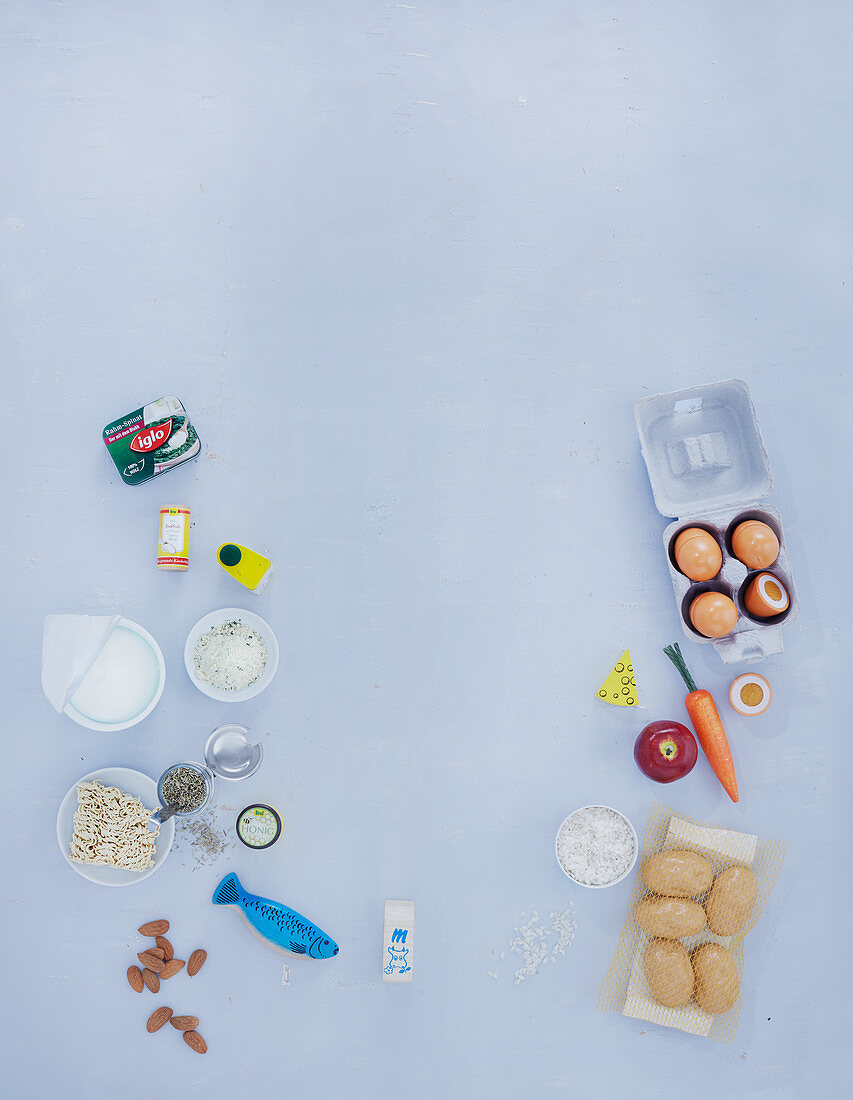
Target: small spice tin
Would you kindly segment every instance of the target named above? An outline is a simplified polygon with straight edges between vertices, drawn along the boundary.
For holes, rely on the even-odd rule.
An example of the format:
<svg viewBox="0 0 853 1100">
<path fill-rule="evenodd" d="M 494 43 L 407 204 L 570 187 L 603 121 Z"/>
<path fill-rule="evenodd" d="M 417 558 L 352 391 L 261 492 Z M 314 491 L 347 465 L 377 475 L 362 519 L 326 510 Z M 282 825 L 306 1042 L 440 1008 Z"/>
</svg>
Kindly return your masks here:
<svg viewBox="0 0 853 1100">
<path fill-rule="evenodd" d="M 190 508 L 186 507 L 173 506 L 160 508 L 157 568 L 174 571 L 186 571 L 189 565 Z"/>
<path fill-rule="evenodd" d="M 133 485 L 146 481 L 197 456 L 201 446 L 198 434 L 180 400 L 174 395 L 159 398 L 108 424 L 103 430 L 103 440 L 122 479 L 126 484 Z"/>
<path fill-rule="evenodd" d="M 282 832 L 282 823 L 278 812 L 268 805 L 260 804 L 253 804 L 242 810 L 237 819 L 236 826 L 237 834 L 242 843 L 248 847 L 258 850 L 269 848 L 278 840 Z"/>
</svg>

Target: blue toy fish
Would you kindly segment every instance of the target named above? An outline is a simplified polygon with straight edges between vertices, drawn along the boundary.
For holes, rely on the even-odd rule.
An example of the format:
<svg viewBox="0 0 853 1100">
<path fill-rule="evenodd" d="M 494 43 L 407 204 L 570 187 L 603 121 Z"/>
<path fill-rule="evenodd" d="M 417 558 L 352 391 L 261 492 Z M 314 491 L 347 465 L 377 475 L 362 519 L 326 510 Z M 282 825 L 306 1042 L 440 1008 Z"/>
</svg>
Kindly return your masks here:
<svg viewBox="0 0 853 1100">
<path fill-rule="evenodd" d="M 283 904 L 245 892 L 236 874 L 230 873 L 221 880 L 213 894 L 213 904 L 233 906 L 237 908 L 250 927 L 267 945 L 284 954 L 318 959 L 334 957 L 339 951 L 338 945 L 313 923 Z"/>
</svg>

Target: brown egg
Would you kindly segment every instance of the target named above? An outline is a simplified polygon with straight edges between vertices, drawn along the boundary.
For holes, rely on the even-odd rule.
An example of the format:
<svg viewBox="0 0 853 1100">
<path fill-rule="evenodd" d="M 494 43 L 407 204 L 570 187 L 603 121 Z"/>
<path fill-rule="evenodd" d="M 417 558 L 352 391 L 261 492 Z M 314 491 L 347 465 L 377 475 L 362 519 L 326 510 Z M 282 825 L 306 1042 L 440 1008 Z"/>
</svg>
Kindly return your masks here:
<svg viewBox="0 0 853 1100">
<path fill-rule="evenodd" d="M 783 583 L 773 574 L 765 572 L 759 574 L 751 580 L 744 594 L 743 603 L 750 615 L 759 618 L 765 618 L 777 615 L 787 610 L 790 601 L 788 593 Z"/>
<path fill-rule="evenodd" d="M 730 634 L 736 625 L 738 616 L 736 607 L 731 598 L 720 592 L 710 591 L 702 594 L 692 601 L 689 612 L 690 619 L 693 626 L 703 637 L 718 638 Z"/>
<path fill-rule="evenodd" d="M 733 555 L 750 569 L 766 569 L 774 563 L 778 557 L 780 548 L 777 536 L 767 524 L 757 520 L 747 520 L 737 525 L 731 538 Z"/>
<path fill-rule="evenodd" d="M 719 544 L 708 532 L 701 528 L 691 527 L 680 532 L 675 540 L 674 555 L 679 570 L 690 579 L 696 581 L 706 581 L 717 575 L 722 565 L 722 554 Z"/>
</svg>

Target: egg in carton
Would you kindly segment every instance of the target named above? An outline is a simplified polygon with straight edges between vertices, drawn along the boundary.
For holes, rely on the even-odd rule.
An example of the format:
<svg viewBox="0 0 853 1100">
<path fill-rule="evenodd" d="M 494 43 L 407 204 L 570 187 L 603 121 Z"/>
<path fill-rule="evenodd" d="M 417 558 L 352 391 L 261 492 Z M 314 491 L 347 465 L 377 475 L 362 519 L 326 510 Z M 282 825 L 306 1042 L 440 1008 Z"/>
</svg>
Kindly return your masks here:
<svg viewBox="0 0 853 1100">
<path fill-rule="evenodd" d="M 663 531 L 663 543 L 684 634 L 698 643 L 712 643 L 725 663 L 759 660 L 783 650 L 782 626 L 800 613 L 780 512 L 763 501 L 773 488 L 770 467 L 748 386 L 741 380 L 733 379 L 640 399 L 635 406 L 635 420 L 656 506 L 662 515 L 676 518 Z"/>
</svg>

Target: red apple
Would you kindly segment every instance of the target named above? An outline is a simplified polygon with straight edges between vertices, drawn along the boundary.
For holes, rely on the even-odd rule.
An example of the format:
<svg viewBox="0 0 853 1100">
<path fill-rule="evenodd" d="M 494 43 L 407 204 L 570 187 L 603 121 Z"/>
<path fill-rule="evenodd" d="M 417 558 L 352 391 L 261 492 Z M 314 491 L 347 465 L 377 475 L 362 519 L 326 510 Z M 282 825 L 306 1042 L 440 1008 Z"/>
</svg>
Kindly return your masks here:
<svg viewBox="0 0 853 1100">
<path fill-rule="evenodd" d="M 639 733 L 634 746 L 634 758 L 637 765 L 649 778 L 661 783 L 668 783 L 686 776 L 697 762 L 698 752 L 696 741 L 692 732 L 681 723 L 664 720 L 650 723 Z"/>
</svg>

